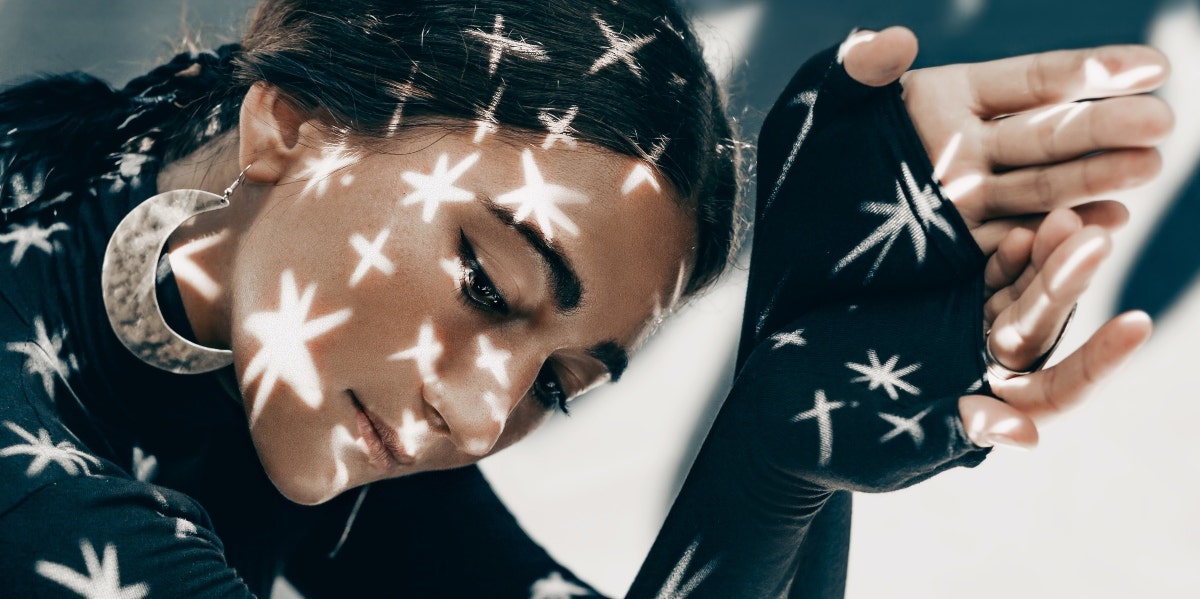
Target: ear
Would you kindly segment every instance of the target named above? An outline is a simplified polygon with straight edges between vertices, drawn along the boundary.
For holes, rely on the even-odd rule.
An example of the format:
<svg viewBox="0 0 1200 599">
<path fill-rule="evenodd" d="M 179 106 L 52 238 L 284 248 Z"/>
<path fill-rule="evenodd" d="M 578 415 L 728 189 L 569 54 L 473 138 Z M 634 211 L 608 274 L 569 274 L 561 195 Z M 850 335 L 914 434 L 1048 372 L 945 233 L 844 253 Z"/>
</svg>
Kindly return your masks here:
<svg viewBox="0 0 1200 599">
<path fill-rule="evenodd" d="M 301 127 L 306 120 L 291 104 L 283 98 L 278 88 L 264 82 L 257 82 L 251 86 L 242 103 L 239 119 L 239 164 L 252 166 L 246 174 L 248 180 L 258 183 L 271 184 L 278 182 L 287 171 L 290 164 L 306 150 L 300 143 Z"/>
</svg>

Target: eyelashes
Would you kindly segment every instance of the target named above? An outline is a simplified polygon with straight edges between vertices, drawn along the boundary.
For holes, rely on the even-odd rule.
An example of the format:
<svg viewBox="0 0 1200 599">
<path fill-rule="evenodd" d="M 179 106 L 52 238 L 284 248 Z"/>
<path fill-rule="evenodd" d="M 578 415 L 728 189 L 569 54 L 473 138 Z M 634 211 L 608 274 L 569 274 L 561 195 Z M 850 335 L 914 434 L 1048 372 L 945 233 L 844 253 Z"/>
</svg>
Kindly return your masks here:
<svg viewBox="0 0 1200 599">
<path fill-rule="evenodd" d="M 491 318 L 503 318 L 512 313 L 509 304 L 479 262 L 473 246 L 460 228 L 459 251 L 463 275 L 460 282 L 460 298 L 464 304 Z M 549 360 L 541 368 L 531 390 L 534 398 L 546 409 L 568 413 L 567 402 L 568 394 Z"/>
</svg>

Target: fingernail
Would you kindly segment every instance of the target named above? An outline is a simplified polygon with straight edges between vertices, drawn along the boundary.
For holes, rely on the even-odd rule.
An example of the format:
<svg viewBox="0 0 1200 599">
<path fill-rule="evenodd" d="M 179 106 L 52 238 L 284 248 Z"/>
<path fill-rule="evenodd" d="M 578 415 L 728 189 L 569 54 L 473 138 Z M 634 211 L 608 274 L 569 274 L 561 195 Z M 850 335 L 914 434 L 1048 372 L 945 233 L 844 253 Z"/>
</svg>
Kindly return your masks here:
<svg viewBox="0 0 1200 599">
<path fill-rule="evenodd" d="M 994 433 L 990 433 L 985 436 L 985 440 L 993 446 L 1004 446 L 1027 451 L 1033 449 L 1035 445 L 1019 442 L 1002 434 Z"/>
</svg>

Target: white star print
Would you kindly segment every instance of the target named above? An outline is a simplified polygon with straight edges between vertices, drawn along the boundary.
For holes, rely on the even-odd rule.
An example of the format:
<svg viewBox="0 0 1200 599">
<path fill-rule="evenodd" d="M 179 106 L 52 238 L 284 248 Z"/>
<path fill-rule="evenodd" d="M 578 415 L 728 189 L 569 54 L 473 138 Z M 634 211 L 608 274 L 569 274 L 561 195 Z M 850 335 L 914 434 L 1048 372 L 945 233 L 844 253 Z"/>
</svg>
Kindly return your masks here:
<svg viewBox="0 0 1200 599">
<path fill-rule="evenodd" d="M 593 14 L 593 19 L 598 25 L 609 44 L 609 48 L 596 60 L 587 72 L 589 74 L 594 74 L 600 70 L 619 61 L 625 64 L 629 71 L 639 79 L 643 77 L 642 70 L 639 64 L 633 59 L 633 54 L 655 38 L 656 34 L 626 38 L 613 31 L 609 25 L 597 15 Z"/>
<path fill-rule="evenodd" d="M 689 545 L 681 559 L 674 568 L 656 595 L 656 599 L 686 599 L 717 566 L 717 560 L 713 560 L 695 573 L 685 583 L 684 578 L 701 540 L 697 539 Z"/>
<path fill-rule="evenodd" d="M 220 292 L 220 285 L 190 257 L 196 254 L 202 252 L 222 242 L 227 234 L 226 230 L 218 234 L 189 242 L 179 247 L 170 253 L 170 260 L 171 268 L 177 280 L 186 282 L 207 299 L 215 300 Z"/>
<path fill-rule="evenodd" d="M 356 287 L 372 269 L 376 269 L 388 277 L 395 273 L 395 265 L 383 253 L 383 247 L 390 234 L 390 229 L 385 229 L 377 235 L 373 241 L 368 242 L 365 237 L 357 233 L 352 236 L 350 243 L 360 256 L 360 260 L 353 273 L 350 282 L 350 287 Z"/>
<path fill-rule="evenodd" d="M 798 153 L 807 137 L 813 124 L 815 104 L 817 97 L 816 92 L 810 90 L 801 93 L 789 102 L 789 107 L 803 105 L 807 107 L 807 113 L 803 124 L 791 148 L 764 208 L 769 209 L 775 200 L 791 170 Z"/>
<path fill-rule="evenodd" d="M 432 323 L 427 322 L 422 324 L 419 330 L 417 345 L 389 356 L 389 360 L 412 360 L 416 363 L 418 371 L 425 383 L 437 382 L 438 378 L 435 368 L 435 363 L 442 354 L 444 349 L 441 343 L 436 340 Z"/>
<path fill-rule="evenodd" d="M 403 205 L 408 206 L 420 202 L 424 202 L 422 216 L 426 224 L 432 221 L 441 202 L 467 202 L 476 198 L 473 192 L 454 186 L 455 182 L 478 161 L 480 154 L 477 152 L 467 156 L 450 169 L 448 153 L 439 156 L 431 173 L 427 174 L 411 171 L 403 173 L 402 178 L 415 189 L 404 198 Z"/>
<path fill-rule="evenodd" d="M 560 185 L 546 183 L 539 170 L 529 149 L 524 149 L 522 155 L 525 186 L 496 198 L 497 203 L 503 205 L 514 204 L 519 205 L 513 217 L 518 222 L 533 216 L 548 241 L 553 237 L 553 225 L 556 224 L 572 235 L 578 235 L 579 231 L 575 224 L 558 208 L 558 204 L 572 204 L 585 203 L 589 200 L 586 195 Z"/>
<path fill-rule="evenodd" d="M 14 243 L 10 260 L 13 267 L 19 266 L 28 249 L 32 247 L 36 248 L 48 255 L 52 255 L 55 248 L 48 239 L 50 235 L 56 232 L 69 230 L 69 226 L 64 223 L 55 223 L 47 228 L 41 227 L 36 223 L 25 226 L 13 224 L 6 233 L 0 235 L 0 243 Z"/>
<path fill-rule="evenodd" d="M 564 579 L 560 572 L 555 571 L 534 583 L 530 588 L 530 599 L 571 599 L 578 596 L 588 596 L 592 593 L 587 589 Z"/>
<path fill-rule="evenodd" d="M 807 341 L 802 335 L 805 329 L 799 329 L 792 332 L 780 332 L 772 335 L 769 339 L 775 342 L 772 349 L 777 350 L 790 345 L 791 346 L 802 347 L 807 345 Z"/>
<path fill-rule="evenodd" d="M 189 536 L 195 536 L 197 533 L 197 526 L 192 522 L 182 518 L 176 518 L 176 529 L 175 534 L 176 538 L 181 539 L 187 538 Z"/>
<path fill-rule="evenodd" d="M 298 289 L 294 273 L 286 269 L 281 276 L 280 301 L 278 310 L 271 312 L 258 312 L 246 318 L 245 329 L 260 341 L 262 347 L 246 367 L 243 379 L 248 382 L 261 377 L 253 404 L 251 419 L 252 425 L 265 406 L 267 397 L 280 380 L 289 385 L 300 399 L 313 408 L 319 407 L 323 400 L 319 377 L 307 343 L 347 321 L 351 314 L 351 309 L 343 309 L 308 321 L 308 315 L 315 297 L 316 283 L 308 285 L 301 295 Z"/>
<path fill-rule="evenodd" d="M 55 445 L 46 429 L 39 429 L 37 437 L 13 422 L 5 422 L 6 427 L 28 443 L 13 445 L 0 450 L 0 457 L 9 457 L 23 455 L 34 457 L 26 471 L 26 476 L 31 478 L 40 475 L 51 462 L 58 465 L 68 474 L 74 476 L 81 473 L 86 476 L 90 476 L 89 464 L 98 467 L 102 464 L 97 457 L 81 451 L 68 441 L 61 441 Z"/>
<path fill-rule="evenodd" d="M 793 417 L 792 423 L 814 418 L 817 420 L 820 445 L 819 465 L 823 467 L 828 465 L 831 461 L 833 436 L 831 412 L 846 406 L 845 402 L 827 402 L 823 390 L 816 390 L 815 395 L 814 407 Z"/>
<path fill-rule="evenodd" d="M 17 206 L 24 206 L 34 201 L 44 193 L 47 174 L 43 169 L 39 169 L 27 180 L 23 174 L 18 172 L 13 174 L 9 181 L 11 194 Z"/>
<path fill-rule="evenodd" d="M 923 232 L 921 219 L 943 231 L 952 239 L 957 238 L 951 226 L 936 210 L 941 206 L 941 202 L 931 185 L 918 186 L 906 163 L 902 162 L 903 182 L 909 193 L 917 214 L 917 218 L 906 209 L 905 188 L 901 188 L 901 181 L 895 182 L 896 203 L 866 202 L 860 208 L 861 212 L 888 217 L 881 225 L 835 265 L 833 273 L 837 273 L 876 246 L 882 244 L 878 256 L 865 278 L 867 282 L 871 280 L 901 234 L 907 230 L 913 244 L 918 264 L 923 263 L 926 255 L 926 239 Z"/>
<path fill-rule="evenodd" d="M 67 566 L 39 559 L 36 565 L 37 573 L 63 586 L 88 599 L 140 599 L 146 596 L 149 590 L 145 582 L 124 587 L 120 582 L 117 548 L 111 544 L 105 544 L 102 561 L 89 540 L 85 539 L 79 543 L 87 569 L 86 576 Z"/>
<path fill-rule="evenodd" d="M 578 145 L 575 140 L 568 132 L 572 130 L 570 126 L 578 114 L 579 106 L 571 106 L 562 117 L 557 117 L 546 111 L 539 112 L 538 119 L 549 132 L 542 145 L 542 149 L 551 149 L 559 140 L 569 147 L 574 148 Z"/>
<path fill-rule="evenodd" d="M 899 355 L 893 355 L 885 364 L 881 364 L 875 350 L 871 349 L 867 353 L 869 364 L 861 364 L 849 362 L 844 363 L 846 367 L 864 375 L 851 380 L 852 383 L 863 382 L 869 383 L 868 390 L 874 390 L 882 386 L 891 399 L 895 400 L 899 398 L 896 387 L 913 395 L 920 395 L 920 389 L 913 385 L 903 380 L 903 377 L 921 368 L 921 363 L 914 363 L 895 371 L 895 367 L 900 359 Z"/>
<path fill-rule="evenodd" d="M 140 176 L 143 166 L 150 158 L 148 155 L 140 153 L 124 153 L 121 154 L 117 165 L 119 169 L 120 175 L 127 179 L 135 179 Z"/>
<path fill-rule="evenodd" d="M 512 356 L 511 352 L 494 347 L 488 338 L 481 334 L 478 338 L 479 353 L 475 363 L 478 368 L 490 371 L 502 388 L 507 389 L 510 385 L 506 365 Z"/>
<path fill-rule="evenodd" d="M 882 444 L 904 433 L 910 434 L 917 448 L 920 448 L 924 440 L 924 433 L 923 428 L 919 425 L 919 421 L 927 415 L 933 408 L 929 407 L 919 413 L 913 417 L 908 419 L 895 415 L 884 413 L 878 413 L 880 417 L 892 424 L 895 428 L 884 435 L 878 440 Z"/>
<path fill-rule="evenodd" d="M 343 146 L 322 147 L 320 158 L 306 158 L 305 167 L 299 174 L 298 178 L 306 181 L 302 193 L 308 193 L 314 191 L 318 197 L 322 196 L 327 192 L 330 181 L 334 173 L 356 162 L 358 158 Z M 342 185 L 347 185 L 352 182 L 353 176 L 346 174 L 341 180 Z"/>
<path fill-rule="evenodd" d="M 492 32 L 488 33 L 478 29 L 473 29 L 466 32 L 467 34 L 487 42 L 491 49 L 489 60 L 489 75 L 494 75 L 504 52 L 530 60 L 541 62 L 548 61 L 549 57 L 541 46 L 527 42 L 523 39 L 515 40 L 504 34 L 504 19 L 502 15 L 496 13 Z"/>
<path fill-rule="evenodd" d="M 34 318 L 35 332 L 35 341 L 13 342 L 6 344 L 7 351 L 26 354 L 25 372 L 37 375 L 42 379 L 43 386 L 48 396 L 53 399 L 55 394 L 54 375 L 66 380 L 71 370 L 76 370 L 80 367 L 73 353 L 64 357 L 60 356 L 67 333 L 65 328 L 53 336 L 49 335 L 43 320 L 40 316 Z"/>
<path fill-rule="evenodd" d="M 147 453 L 140 447 L 134 446 L 132 452 L 132 472 L 137 480 L 141 482 L 151 482 L 156 474 L 158 465 L 157 458 L 153 455 Z"/>
<path fill-rule="evenodd" d="M 473 139 L 473 143 L 477 144 L 481 142 L 487 134 L 497 131 L 497 125 L 495 117 L 495 113 L 506 88 L 506 84 L 501 84 L 494 93 L 493 97 L 485 111 L 478 116 L 476 133 Z"/>
</svg>

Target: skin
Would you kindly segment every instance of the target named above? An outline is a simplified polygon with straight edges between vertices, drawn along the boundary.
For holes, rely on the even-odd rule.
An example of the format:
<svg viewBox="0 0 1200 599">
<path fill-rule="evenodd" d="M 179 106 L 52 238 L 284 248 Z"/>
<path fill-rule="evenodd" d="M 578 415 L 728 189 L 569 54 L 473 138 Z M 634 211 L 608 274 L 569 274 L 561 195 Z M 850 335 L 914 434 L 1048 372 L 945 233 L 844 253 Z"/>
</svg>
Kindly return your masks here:
<svg viewBox="0 0 1200 599">
<path fill-rule="evenodd" d="M 665 185 L 643 184 L 625 197 L 621 186 L 637 160 L 582 144 L 541 149 L 541 139 L 512 139 L 491 135 L 475 145 L 472 133 L 415 127 L 390 142 L 387 153 L 364 153 L 326 176 L 314 178 L 312 165 L 328 157 L 330 140 L 319 125 L 292 110 L 269 85 L 256 85 L 246 96 L 236 145 L 180 162 L 163 173 L 164 189 L 200 184 L 215 192 L 237 174 L 199 175 L 198 164 L 251 165 L 229 208 L 204 215 L 176 231 L 169 244 L 173 252 L 219 233 L 224 240 L 189 257 L 221 288 L 216 298 L 205 298 L 185 279 L 180 286 L 188 315 L 203 344 L 232 349 L 254 443 L 269 476 L 284 495 L 302 504 L 321 503 L 352 487 L 390 477 L 469 464 L 524 437 L 553 412 L 530 391 L 548 364 L 571 396 L 611 377 L 591 349 L 608 341 L 631 351 L 645 334 L 659 298 L 669 298 L 693 244 L 694 224 Z M 478 152 L 480 156 L 452 185 L 497 202 L 526 184 L 525 155 L 530 155 L 545 181 L 585 195 L 588 201 L 559 207 L 578 229 L 578 236 L 557 225 L 547 231 L 576 271 L 584 291 L 577 309 L 560 311 L 541 259 L 523 235 L 505 224 L 481 199 L 442 203 L 425 223 L 422 203 L 405 205 L 402 200 L 415 190 L 404 173 L 431 173 L 443 154 L 449 169 Z M 265 377 L 251 366 L 266 344 L 296 328 L 261 324 L 279 309 L 290 283 L 283 273 L 291 273 L 296 294 L 315 293 L 304 322 L 322 321 L 327 329 L 304 343 L 320 388 L 306 393 L 284 376 L 260 398 Z M 464 297 L 466 259 L 460 246 L 464 233 L 479 264 L 511 309 L 508 314 L 486 312 Z M 387 229 L 380 253 L 395 267 L 391 275 L 373 268 L 351 286 L 361 256 L 349 241 L 357 234 L 368 242 Z M 391 357 L 417 344 L 426 326 L 443 349 L 423 372 L 418 361 Z M 489 350 L 510 353 L 495 370 L 478 364 L 484 335 Z M 390 456 L 373 438 L 396 438 L 402 455 Z"/>
</svg>

